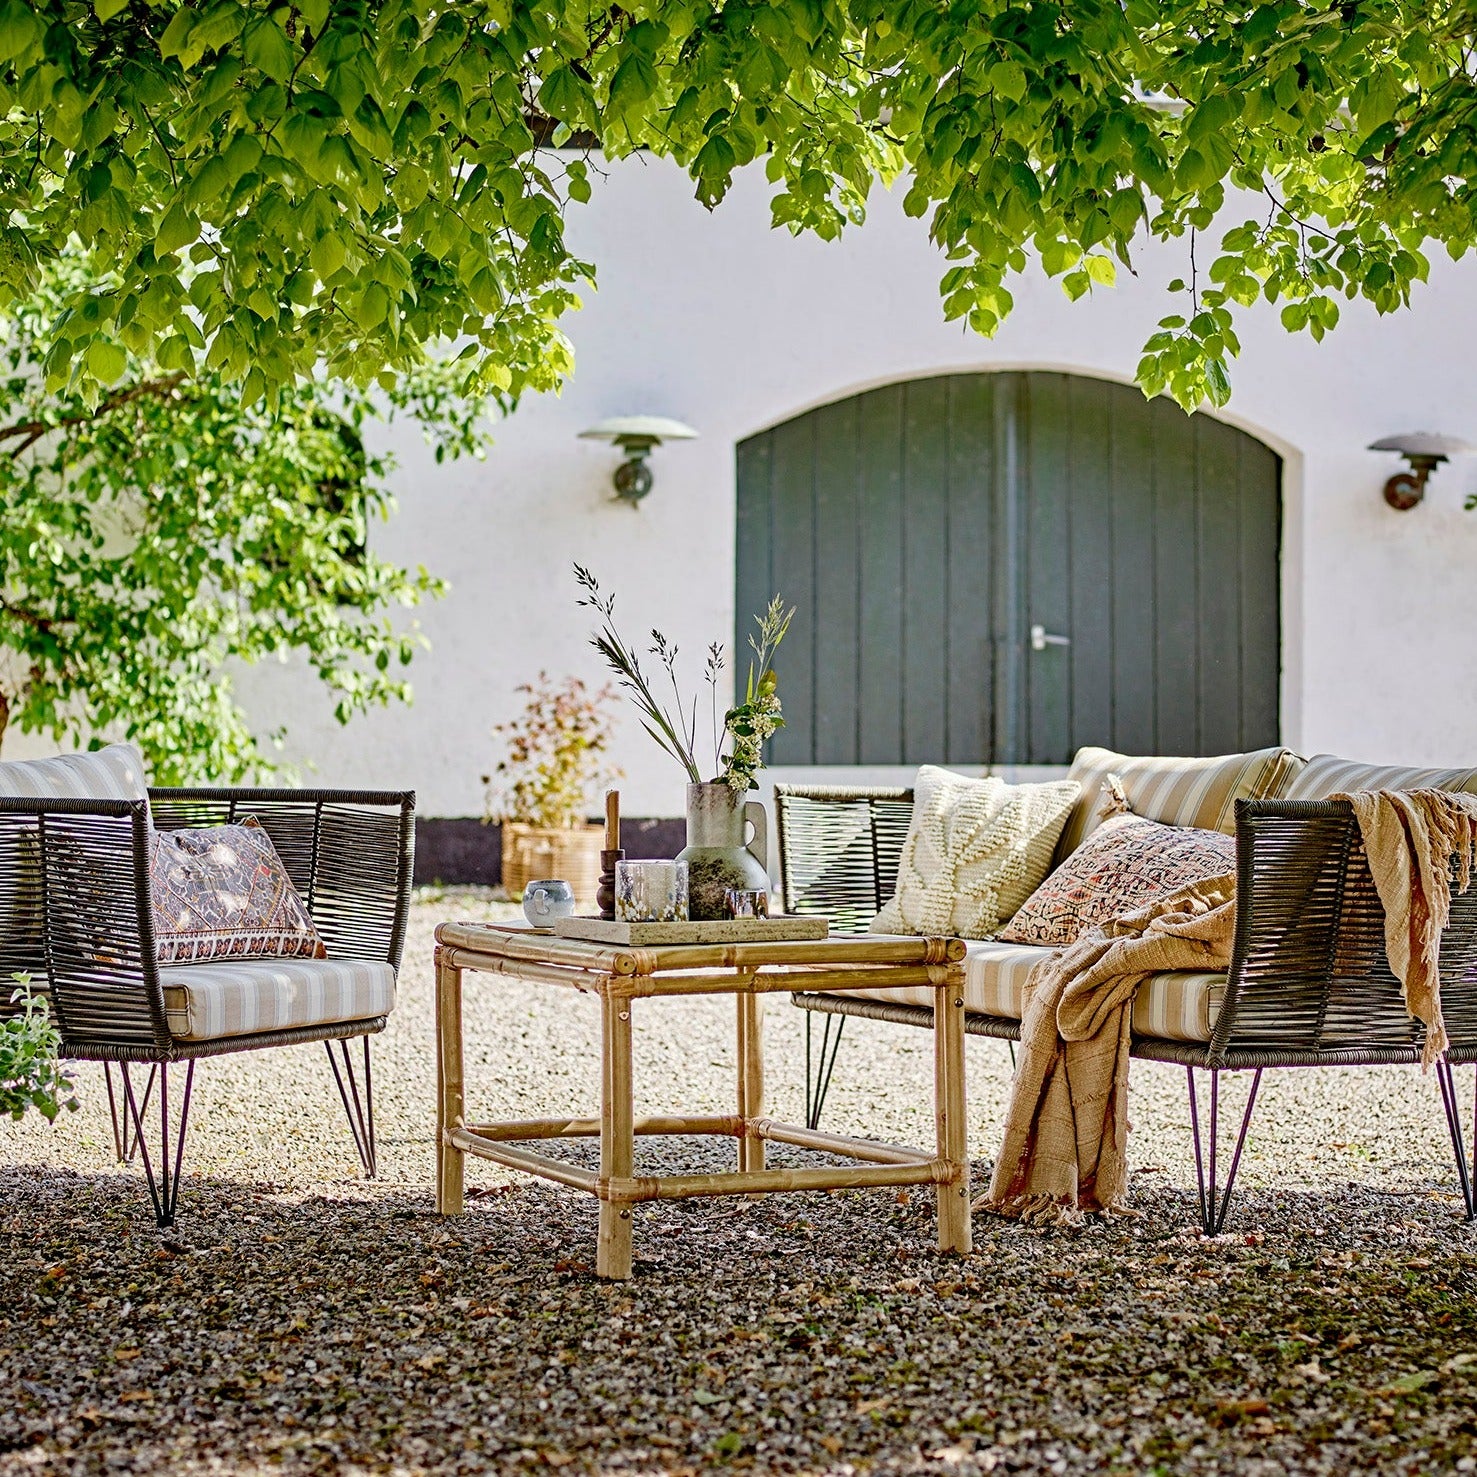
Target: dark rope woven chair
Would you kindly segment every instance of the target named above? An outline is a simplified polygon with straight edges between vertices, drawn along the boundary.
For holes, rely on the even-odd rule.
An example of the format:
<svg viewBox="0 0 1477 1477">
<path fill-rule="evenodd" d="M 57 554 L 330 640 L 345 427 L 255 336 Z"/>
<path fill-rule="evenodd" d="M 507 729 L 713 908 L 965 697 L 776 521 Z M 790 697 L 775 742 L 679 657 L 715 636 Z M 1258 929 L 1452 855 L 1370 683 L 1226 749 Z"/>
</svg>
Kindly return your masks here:
<svg viewBox="0 0 1477 1477">
<path fill-rule="evenodd" d="M 1384 920 L 1353 811 L 1346 801 L 1238 801 L 1237 806 L 1238 921 L 1226 986 L 1209 1043 L 1134 1037 L 1133 1056 L 1185 1066 L 1202 1229 L 1212 1235 L 1223 1229 L 1263 1071 L 1267 1068 L 1415 1064 L 1420 1062 L 1425 1027 L 1409 1017 L 1384 952 Z M 781 786 L 776 790 L 785 910 L 830 916 L 837 931 L 861 931 L 893 890 L 913 799 L 909 790 Z M 1442 1000 L 1451 1049 L 1436 1073 L 1468 1221 L 1477 1218 L 1477 1140 L 1467 1147 L 1452 1066 L 1477 1061 L 1477 890 L 1456 897 L 1442 944 Z M 818 1056 L 813 1060 L 807 1020 L 807 1110 L 818 1122 L 846 1015 L 931 1028 L 930 1009 L 877 1000 L 796 993 L 794 1003 L 827 1021 Z M 1219 1175 L 1220 1074 L 1229 1071 L 1251 1072 L 1251 1085 L 1223 1184 Z M 968 1011 L 965 1030 L 971 1034 L 1018 1041 L 1020 1021 Z M 1197 1072 L 1209 1078 L 1209 1115 L 1203 1133 Z"/>
<path fill-rule="evenodd" d="M 0 798 L 0 974 L 28 974 L 48 995 L 66 1058 L 104 1063 L 118 1157 L 125 1162 L 140 1156 L 158 1225 L 169 1226 L 174 1220 L 195 1064 L 201 1058 L 323 1040 L 364 1171 L 371 1178 L 376 1169 L 369 1037 L 385 1028 L 385 1014 L 250 1034 L 184 1040 L 172 1031 L 156 956 L 149 872 L 150 824 L 160 829 L 222 825 L 254 816 L 272 839 L 333 960 L 371 962 L 398 970 L 407 924 L 413 850 L 414 794 L 409 792 L 240 789 L 151 789 L 149 801 Z M 170 1067 L 186 1066 L 176 1111 L 171 1116 Z M 159 1113 L 157 1137 L 146 1128 L 151 1101 Z M 363 1041 L 357 1068 L 348 1043 Z M 141 1084 L 134 1069 L 148 1069 Z"/>
</svg>

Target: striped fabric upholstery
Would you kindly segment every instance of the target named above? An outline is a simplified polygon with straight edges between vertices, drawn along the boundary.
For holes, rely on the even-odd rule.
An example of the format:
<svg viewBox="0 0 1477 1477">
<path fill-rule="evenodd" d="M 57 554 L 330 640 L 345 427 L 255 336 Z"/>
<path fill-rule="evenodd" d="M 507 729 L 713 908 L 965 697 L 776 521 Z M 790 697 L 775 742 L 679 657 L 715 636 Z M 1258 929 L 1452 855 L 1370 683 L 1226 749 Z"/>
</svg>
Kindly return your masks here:
<svg viewBox="0 0 1477 1477">
<path fill-rule="evenodd" d="M 1139 1036 L 1190 1042 L 1209 1042 L 1227 986 L 1225 974 L 1177 972 L 1152 975 L 1136 992 L 1132 1013 L 1132 1029 Z M 983 941 L 968 942 L 965 966 L 965 1001 L 967 1011 L 1015 1021 L 1021 1018 L 1025 983 L 1033 966 L 1056 951 L 1048 948 Z M 933 992 L 929 986 L 917 986 L 878 991 L 855 992 L 859 997 L 932 1008 Z"/>
<path fill-rule="evenodd" d="M 1407 791 L 1422 788 L 1429 788 L 1477 794 L 1477 769 L 1425 769 L 1375 765 L 1342 759 L 1332 755 L 1320 754 L 1310 759 L 1280 798 L 1309 801 L 1327 800 L 1332 795 L 1360 790 L 1386 790 Z"/>
<path fill-rule="evenodd" d="M 394 1007 L 395 971 L 388 963 L 349 960 L 300 958 L 161 966 L 159 971 L 170 1030 L 175 1039 L 197 1041 L 300 1028 L 321 1024 L 367 1019 L 387 1014 Z"/>
<path fill-rule="evenodd" d="M 66 755 L 44 760 L 0 762 L 0 797 L 28 799 L 91 799 L 131 801 L 148 799 L 147 780 L 144 764 L 139 751 L 130 744 L 114 744 L 95 752 Z"/>
<path fill-rule="evenodd" d="M 1287 748 L 1270 748 L 1248 753 L 1208 758 L 1134 757 L 1090 746 L 1077 751 L 1068 775 L 1082 784 L 1082 795 L 1071 813 L 1058 844 L 1056 860 L 1059 865 L 1100 823 L 1101 785 L 1110 773 L 1120 778 L 1134 814 L 1166 824 L 1235 833 L 1235 800 L 1280 798 L 1304 762 Z"/>
</svg>

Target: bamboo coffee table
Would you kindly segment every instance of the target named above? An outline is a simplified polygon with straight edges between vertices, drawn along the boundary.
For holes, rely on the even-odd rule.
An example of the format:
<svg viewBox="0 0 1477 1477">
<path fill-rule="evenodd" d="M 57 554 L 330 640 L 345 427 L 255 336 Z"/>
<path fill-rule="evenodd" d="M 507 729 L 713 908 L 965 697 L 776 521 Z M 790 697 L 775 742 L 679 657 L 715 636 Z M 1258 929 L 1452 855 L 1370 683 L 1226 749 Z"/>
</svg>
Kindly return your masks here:
<svg viewBox="0 0 1477 1477">
<path fill-rule="evenodd" d="M 963 1252 L 971 1250 L 964 1080 L 963 944 L 959 939 L 835 937 L 819 941 L 634 947 L 599 944 L 495 924 L 446 923 L 436 929 L 438 1074 L 437 1209 L 443 1215 L 462 1213 L 465 1158 L 470 1154 L 592 1193 L 600 1200 L 596 1272 L 606 1278 L 627 1279 L 632 1271 L 632 1206 L 646 1200 L 929 1183 L 936 1187 L 939 1249 Z M 776 992 L 870 990 L 919 985 L 934 987 L 936 1151 L 820 1132 L 763 1117 L 762 995 Z M 600 1117 L 469 1123 L 465 1116 L 461 978 L 468 970 L 572 988 L 600 998 L 603 1092 Z M 633 1118 L 632 1014 L 638 998 L 735 995 L 737 1008 L 737 1112 L 730 1116 L 668 1116 Z M 641 1177 L 633 1173 L 635 1135 L 728 1135 L 738 1140 L 735 1172 Z M 765 1169 L 767 1141 L 836 1154 L 852 1163 L 809 1168 Z M 600 1138 L 598 1173 L 555 1158 L 526 1144 L 572 1137 Z"/>
</svg>

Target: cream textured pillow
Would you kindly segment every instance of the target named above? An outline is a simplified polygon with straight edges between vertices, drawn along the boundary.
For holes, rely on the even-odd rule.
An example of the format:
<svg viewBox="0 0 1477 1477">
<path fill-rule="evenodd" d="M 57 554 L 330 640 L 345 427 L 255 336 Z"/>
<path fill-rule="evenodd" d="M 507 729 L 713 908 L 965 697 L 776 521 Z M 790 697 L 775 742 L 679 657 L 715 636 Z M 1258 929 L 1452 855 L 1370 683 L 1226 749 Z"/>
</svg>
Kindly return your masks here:
<svg viewBox="0 0 1477 1477">
<path fill-rule="evenodd" d="M 1058 836 L 1081 789 L 1075 780 L 1013 785 L 998 778 L 970 779 L 931 765 L 917 771 L 913 814 L 901 854 L 896 891 L 870 925 L 873 933 L 987 937 L 1009 918 L 1046 876 Z"/>
</svg>

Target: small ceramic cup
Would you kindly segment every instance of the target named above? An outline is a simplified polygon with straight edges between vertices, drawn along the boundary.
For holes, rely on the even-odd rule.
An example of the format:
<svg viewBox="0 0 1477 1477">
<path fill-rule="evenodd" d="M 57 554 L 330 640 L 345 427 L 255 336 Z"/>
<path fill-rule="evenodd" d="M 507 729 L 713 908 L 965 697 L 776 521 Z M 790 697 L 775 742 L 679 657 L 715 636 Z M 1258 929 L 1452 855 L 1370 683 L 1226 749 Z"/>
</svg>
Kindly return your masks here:
<svg viewBox="0 0 1477 1477">
<path fill-rule="evenodd" d="M 573 915 L 576 910 L 576 899 L 571 885 L 562 878 L 530 881 L 524 888 L 522 906 L 525 917 L 533 927 L 550 928 L 556 919 Z"/>
<path fill-rule="evenodd" d="M 730 889 L 726 891 L 724 902 L 724 918 L 741 919 L 766 918 L 769 916 L 769 899 L 767 891 Z"/>
<path fill-rule="evenodd" d="M 615 863 L 615 916 L 617 920 L 632 922 L 685 922 L 689 920 L 688 866 L 685 861 L 621 861 Z"/>
</svg>

